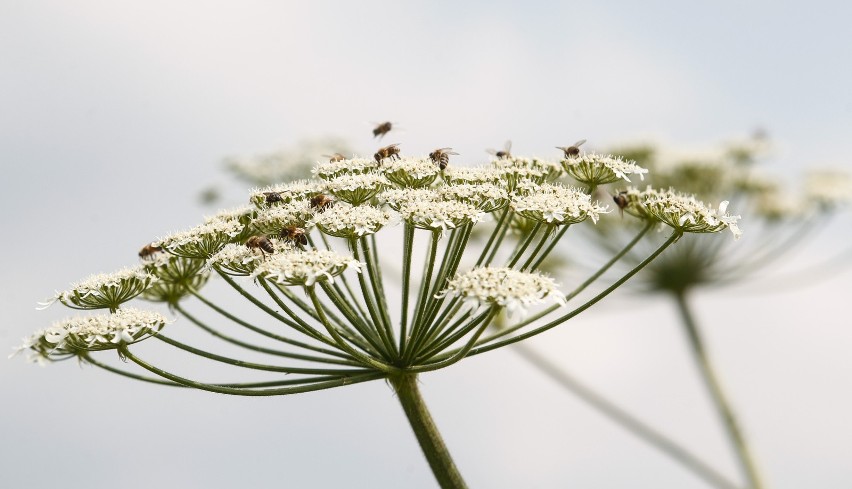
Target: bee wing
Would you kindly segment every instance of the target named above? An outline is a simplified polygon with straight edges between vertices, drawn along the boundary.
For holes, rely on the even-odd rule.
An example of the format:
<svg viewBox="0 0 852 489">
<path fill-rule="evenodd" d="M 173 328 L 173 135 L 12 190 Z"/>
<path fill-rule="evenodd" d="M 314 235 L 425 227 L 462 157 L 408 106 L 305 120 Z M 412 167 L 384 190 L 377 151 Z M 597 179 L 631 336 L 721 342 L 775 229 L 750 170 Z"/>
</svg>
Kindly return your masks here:
<svg viewBox="0 0 852 489">
<path fill-rule="evenodd" d="M 512 142 L 511 140 L 507 140 L 504 144 L 504 151 L 508 153 L 509 152 L 511 151 L 512 146 Z"/>
<path fill-rule="evenodd" d="M 491 149 L 493 148 L 491 148 L 485 149 L 486 152 L 492 155 L 496 156 L 497 150 Z"/>
<path fill-rule="evenodd" d="M 573 144 L 574 147 L 579 147 L 584 144 L 587 140 L 585 139 L 581 139 Z"/>
</svg>

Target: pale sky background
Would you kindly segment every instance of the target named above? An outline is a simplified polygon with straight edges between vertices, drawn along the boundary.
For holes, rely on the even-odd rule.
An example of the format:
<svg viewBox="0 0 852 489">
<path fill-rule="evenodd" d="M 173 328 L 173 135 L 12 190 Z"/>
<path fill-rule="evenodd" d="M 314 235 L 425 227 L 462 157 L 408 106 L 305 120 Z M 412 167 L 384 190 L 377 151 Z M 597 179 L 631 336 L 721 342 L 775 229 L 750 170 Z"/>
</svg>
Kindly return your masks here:
<svg viewBox="0 0 852 489">
<path fill-rule="evenodd" d="M 412 154 L 451 145 L 466 163 L 482 161 L 484 149 L 512 139 L 515 153 L 557 156 L 552 148 L 586 137 L 593 147 L 646 137 L 691 146 L 709 146 L 765 127 L 777 144 L 773 167 L 790 179 L 810 164 L 850 169 L 852 122 L 852 6 L 847 2 L 615 2 L 165 2 L 0 0 L 0 204 L 3 210 L 0 347 L 7 352 L 24 336 L 68 314 L 59 306 L 36 313 L 34 303 L 86 275 L 134 264 L 137 248 L 157 236 L 196 224 L 205 210 L 195 200 L 200 189 L 220 177 L 224 156 L 262 152 L 326 133 L 348 138 L 356 148 L 373 149 L 369 121 L 397 120 L 406 131 L 390 137 Z M 282 487 L 431 488 L 435 482 L 391 390 L 382 381 L 297 396 L 261 399 L 236 398 L 150 386 L 66 362 L 40 369 L 18 358 L 0 363 L 0 487 L 179 488 Z M 713 353 L 771 488 L 852 487 L 852 332 L 847 307 L 852 277 L 847 271 L 815 285 L 776 288 L 780 283 L 704 294 L 697 305 Z M 545 488 L 706 487 L 700 480 L 577 401 L 504 349 L 422 377 L 424 395 L 464 476 L 473 488 Z M 675 323 L 673 307 L 650 299 L 614 298 L 579 319 L 529 342 L 734 478 L 735 467 Z M 840 220 L 798 261 L 806 264 L 851 242 L 850 219 Z"/>
</svg>

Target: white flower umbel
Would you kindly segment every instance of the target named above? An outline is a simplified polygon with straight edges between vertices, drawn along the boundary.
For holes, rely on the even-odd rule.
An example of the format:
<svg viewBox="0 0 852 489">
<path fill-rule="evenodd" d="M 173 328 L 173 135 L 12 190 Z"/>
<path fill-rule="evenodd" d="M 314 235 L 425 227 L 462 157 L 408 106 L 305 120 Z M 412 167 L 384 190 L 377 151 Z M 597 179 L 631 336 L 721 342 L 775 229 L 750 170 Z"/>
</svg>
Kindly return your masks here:
<svg viewBox="0 0 852 489">
<path fill-rule="evenodd" d="M 163 253 L 160 253 L 152 260 L 145 262 L 145 269 L 157 277 L 161 282 L 176 283 L 184 283 L 192 280 L 196 277 L 204 272 L 205 266 L 204 260 L 179 257 Z"/>
<path fill-rule="evenodd" d="M 282 285 L 311 286 L 318 282 L 325 281 L 332 281 L 335 276 L 339 275 L 348 268 L 353 268 L 360 273 L 362 264 L 350 256 L 341 255 L 333 251 L 312 249 L 307 251 L 291 250 L 284 253 L 276 253 L 257 265 L 251 276 L 255 278 L 262 278 Z"/>
<path fill-rule="evenodd" d="M 551 300 L 561 305 L 565 305 L 565 296 L 558 290 L 558 286 L 553 279 L 535 272 L 522 272 L 508 268 L 496 267 L 477 268 L 456 276 L 448 282 L 447 288 L 442 292 L 443 295 L 458 296 L 462 298 L 466 304 L 476 309 L 493 306 L 505 307 L 508 314 L 512 317 L 524 315 L 528 307 Z"/>
<path fill-rule="evenodd" d="M 470 223 L 476 223 L 483 219 L 485 213 L 474 206 L 460 201 L 416 201 L 401 204 L 398 211 L 403 219 L 418 228 L 436 231 L 442 231 L 455 228 Z"/>
<path fill-rule="evenodd" d="M 288 183 L 274 185 L 258 189 L 254 189 L 250 191 L 250 202 L 260 209 L 268 207 L 285 204 L 295 200 L 308 200 L 315 195 L 326 192 L 326 187 L 324 182 L 316 180 L 299 180 Z"/>
<path fill-rule="evenodd" d="M 207 259 L 229 242 L 233 240 L 244 231 L 245 225 L 238 220 L 213 220 L 185 231 L 179 232 L 160 239 L 151 245 L 160 247 L 174 255 L 188 258 Z"/>
<path fill-rule="evenodd" d="M 378 195 L 381 201 L 393 209 L 397 210 L 404 205 L 415 202 L 432 202 L 442 200 L 442 198 L 438 191 L 430 188 L 416 189 L 407 189 L 389 189 Z"/>
<path fill-rule="evenodd" d="M 551 182 L 561 177 L 564 172 L 562 165 L 559 162 L 537 158 L 517 157 L 513 157 L 507 158 L 503 158 L 495 160 L 491 164 L 500 169 L 515 168 L 534 170 L 534 172 L 526 176 L 528 177 L 547 182 Z"/>
<path fill-rule="evenodd" d="M 162 302 L 174 306 L 181 300 L 189 295 L 193 291 L 198 291 L 205 285 L 210 276 L 209 271 L 204 270 L 184 281 L 180 282 L 158 281 L 144 291 L 140 297 L 147 301 L 156 302 Z"/>
<path fill-rule="evenodd" d="M 511 208 L 522 216 L 535 221 L 558 225 L 579 223 L 590 217 L 596 223 L 600 214 L 608 212 L 608 208 L 591 202 L 591 196 L 576 188 L 563 186 L 558 184 L 543 184 L 536 187 L 533 191 L 516 194 L 511 203 Z"/>
<path fill-rule="evenodd" d="M 743 234 L 736 223 L 741 217 L 728 214 L 727 209 L 728 201 L 721 202 L 717 210 L 712 208 L 697 200 L 694 196 L 680 194 L 672 190 L 664 191 L 656 191 L 649 189 L 643 193 L 642 205 L 650 216 L 684 233 L 715 233 L 728 228 L 737 239 Z"/>
<path fill-rule="evenodd" d="M 482 183 L 489 183 L 498 184 L 501 180 L 502 171 L 494 167 L 466 167 L 450 166 L 443 171 L 442 178 L 448 184 L 460 184 L 469 183 L 473 184 Z"/>
<path fill-rule="evenodd" d="M 583 155 L 563 160 L 563 166 L 567 174 L 584 184 L 594 186 L 615 182 L 622 179 L 630 183 L 629 175 L 637 175 L 643 180 L 648 170 L 637 165 L 635 161 L 627 160 L 616 156 L 587 153 Z"/>
<path fill-rule="evenodd" d="M 392 218 L 390 212 L 368 205 L 353 206 L 345 203 L 341 203 L 321 213 L 316 214 L 312 221 L 322 232 L 329 235 L 343 238 L 352 239 L 375 233 L 388 223 Z"/>
<path fill-rule="evenodd" d="M 137 296 L 159 280 L 156 276 L 148 272 L 145 265 L 131 268 L 126 268 L 110 274 L 95 274 L 79 282 L 72 284 L 70 289 L 57 294 L 54 299 L 44 305 L 48 305 L 58 299 L 66 306 L 77 309 L 108 309 L 115 310 L 123 303 L 128 301 Z"/>
<path fill-rule="evenodd" d="M 128 308 L 107 314 L 73 317 L 55 323 L 50 327 L 37 333 L 28 339 L 21 348 L 29 348 L 45 360 L 58 359 L 84 352 L 105 350 L 117 348 L 121 344 L 132 344 L 143 340 L 158 332 L 168 322 L 166 318 L 157 312 Z"/>
<path fill-rule="evenodd" d="M 382 170 L 389 180 L 402 187 L 413 188 L 427 187 L 433 183 L 437 177 L 440 171 L 439 167 L 427 157 L 423 158 L 404 158 L 385 162 L 382 167 Z"/>
<path fill-rule="evenodd" d="M 815 170 L 808 173 L 805 180 L 805 193 L 809 201 L 812 202 L 825 209 L 830 209 L 839 205 L 848 204 L 852 201 L 852 175 L 843 171 L 835 170 Z"/>
<path fill-rule="evenodd" d="M 248 276 L 253 272 L 258 264 L 276 254 L 292 250 L 292 244 L 271 237 L 269 240 L 274 250 L 273 254 L 263 253 L 258 249 L 250 248 L 244 244 L 232 243 L 227 245 L 221 250 L 207 260 L 206 266 L 230 275 L 241 276 Z"/>
<path fill-rule="evenodd" d="M 362 173 L 364 174 L 346 175 L 342 175 L 329 181 L 327 185 L 328 190 L 334 194 L 340 200 L 354 205 L 358 205 L 366 202 L 376 195 L 390 184 L 389 180 L 382 175 L 377 173 Z"/>
<path fill-rule="evenodd" d="M 447 185 L 439 188 L 438 193 L 443 200 L 457 200 L 474 206 L 484 212 L 489 213 L 504 207 L 509 204 L 509 195 L 507 190 L 500 186 L 490 183 L 480 183 L 476 184 L 464 183 L 465 184 Z"/>
<path fill-rule="evenodd" d="M 544 183 L 546 175 L 542 170 L 535 168 L 511 165 L 498 168 L 501 176 L 501 180 L 507 187 L 508 191 L 514 191 L 519 182 L 528 180 L 538 183 Z M 495 164 L 500 164 L 502 160 L 495 160 Z"/>
<path fill-rule="evenodd" d="M 277 236 L 283 228 L 291 226 L 299 227 L 303 227 L 313 214 L 310 206 L 310 202 L 305 200 L 296 200 L 284 204 L 268 208 L 259 212 L 249 226 L 252 235 L 271 236 Z"/>
<path fill-rule="evenodd" d="M 320 162 L 313 170 L 314 175 L 325 180 L 329 180 L 337 177 L 343 175 L 370 173 L 375 172 L 379 167 L 378 163 L 373 159 L 355 158 L 332 162 Z"/>
</svg>

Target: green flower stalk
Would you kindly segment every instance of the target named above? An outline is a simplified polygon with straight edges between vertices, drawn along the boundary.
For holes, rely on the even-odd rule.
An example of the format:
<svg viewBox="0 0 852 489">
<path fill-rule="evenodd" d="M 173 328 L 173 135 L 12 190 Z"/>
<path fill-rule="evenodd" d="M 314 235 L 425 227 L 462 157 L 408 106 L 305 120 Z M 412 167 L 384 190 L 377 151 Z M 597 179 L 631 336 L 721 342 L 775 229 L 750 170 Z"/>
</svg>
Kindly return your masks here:
<svg viewBox="0 0 852 489">
<path fill-rule="evenodd" d="M 578 294 L 623 258 L 639 237 L 607 260 L 583 282 L 565 288 L 538 268 L 564 238 L 569 227 L 592 226 L 608 209 L 582 190 L 551 181 L 563 177 L 563 164 L 524 158 L 501 159 L 481 168 L 442 170 L 425 157 L 384 161 L 335 158 L 314 168 L 315 179 L 253 190 L 249 199 L 254 207 L 221 212 L 198 226 L 158 239 L 138 271 L 90 280 L 56 296 L 70 307 L 81 307 L 83 298 L 111 311 L 110 315 L 75 318 L 28 338 L 22 347 L 42 361 L 74 358 L 129 378 L 232 395 L 253 396 L 288 395 L 383 379 L 392 385 L 439 484 L 450 489 L 465 486 L 417 387 L 417 375 L 450 366 L 470 356 L 497 349 L 562 325 L 609 295 L 687 233 L 735 229 L 737 217 L 707 208 L 683 195 L 691 203 L 680 218 L 665 206 L 666 219 L 654 215 L 652 200 L 645 201 L 650 216 L 639 236 L 660 222 L 670 225 L 668 238 L 627 271 L 605 284 L 600 292 L 584 302 L 577 301 Z M 141 356 L 136 344 L 149 338 L 199 359 L 272 376 L 272 380 L 226 383 L 191 378 L 152 363 Z M 268 361 L 249 361 L 197 348 L 178 339 L 182 327 L 165 327 L 166 319 L 119 306 L 134 298 L 167 304 L 174 313 L 223 342 L 272 359 Z M 231 289 L 233 300 L 218 302 L 203 293 L 210 275 L 220 278 L 219 286 Z M 94 357 L 107 348 L 150 374 L 123 365 L 113 366 Z M 241 317 L 232 306 L 234 300 L 245 301 L 263 314 L 263 321 Z M 505 239 L 510 230 L 532 222 L 533 231 L 519 240 Z M 503 311 L 514 323 L 486 333 Z M 212 310 L 220 320 L 213 323 L 202 320 L 196 308 Z M 231 331 L 245 329 L 258 336 L 254 341 L 239 338 Z M 486 239 L 471 239 L 475 231 Z"/>
</svg>

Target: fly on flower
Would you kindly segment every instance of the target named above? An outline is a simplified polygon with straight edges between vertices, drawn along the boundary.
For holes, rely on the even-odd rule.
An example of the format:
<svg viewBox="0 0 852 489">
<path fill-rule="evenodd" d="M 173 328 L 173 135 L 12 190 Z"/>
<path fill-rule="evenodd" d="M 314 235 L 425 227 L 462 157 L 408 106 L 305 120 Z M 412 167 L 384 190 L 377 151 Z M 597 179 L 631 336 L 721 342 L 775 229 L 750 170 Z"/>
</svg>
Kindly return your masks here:
<svg viewBox="0 0 852 489">
<path fill-rule="evenodd" d="M 245 244 L 248 249 L 255 250 L 259 250 L 265 261 L 266 253 L 270 253 L 271 254 L 275 252 L 275 249 L 272 243 L 267 237 L 263 236 L 259 236 L 255 235 L 248 238 Z"/>
<path fill-rule="evenodd" d="M 486 149 L 486 152 L 494 156 L 499 159 L 508 159 L 512 158 L 511 152 L 512 144 L 511 140 L 507 140 L 504 144 L 502 150 Z"/>
<path fill-rule="evenodd" d="M 318 212 L 322 212 L 326 210 L 334 205 L 334 199 L 324 194 L 317 194 L 310 199 L 310 204 L 311 208 Z"/>
<path fill-rule="evenodd" d="M 302 228 L 294 226 L 286 226 L 281 229 L 278 237 L 284 242 L 288 242 L 301 247 L 308 246 L 308 241 L 306 231 Z"/>
<path fill-rule="evenodd" d="M 382 147 L 374 154 L 375 161 L 381 166 L 382 161 L 389 158 L 393 160 L 401 157 L 399 155 L 400 151 L 398 143 Z"/>
<path fill-rule="evenodd" d="M 342 161 L 346 159 L 346 158 L 343 154 L 339 153 L 334 153 L 330 155 L 325 154 L 321 156 L 328 158 L 329 163 L 334 163 Z"/>
<path fill-rule="evenodd" d="M 567 147 L 555 147 L 558 149 L 562 150 L 566 159 L 575 157 L 580 155 L 580 148 L 586 141 L 586 139 L 582 139 Z"/>
<path fill-rule="evenodd" d="M 154 246 L 151 244 L 147 244 L 137 253 L 140 259 L 144 260 L 152 258 L 155 254 L 163 251 L 161 247 Z"/>
<path fill-rule="evenodd" d="M 447 147 L 437 149 L 428 154 L 433 163 L 437 164 L 441 171 L 446 169 L 449 163 L 449 155 L 458 155 L 458 153 L 452 151 L 452 148 Z"/>
<path fill-rule="evenodd" d="M 393 123 L 389 121 L 385 121 L 387 122 L 378 123 L 372 131 L 374 138 L 378 138 L 381 139 L 385 135 L 393 129 Z"/>
</svg>

